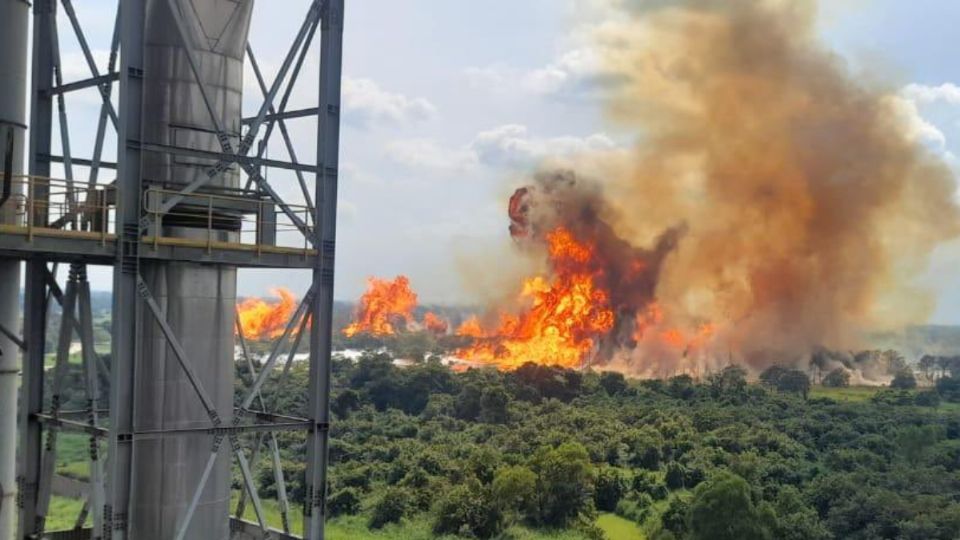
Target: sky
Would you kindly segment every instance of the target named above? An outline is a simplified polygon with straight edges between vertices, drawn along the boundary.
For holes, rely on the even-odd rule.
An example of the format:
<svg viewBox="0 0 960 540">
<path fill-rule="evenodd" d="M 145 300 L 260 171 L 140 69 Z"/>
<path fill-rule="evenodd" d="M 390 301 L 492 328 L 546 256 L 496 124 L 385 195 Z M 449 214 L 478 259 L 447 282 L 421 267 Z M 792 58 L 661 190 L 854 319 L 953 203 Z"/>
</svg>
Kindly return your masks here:
<svg viewBox="0 0 960 540">
<path fill-rule="evenodd" d="M 595 69 L 589 31 L 613 15 L 609 0 L 490 0 L 481 3 L 458 0 L 347 0 L 345 37 L 336 298 L 350 301 L 362 294 L 367 276 L 408 275 L 424 303 L 472 302 L 493 284 L 509 250 L 506 198 L 543 157 L 631 145 L 631 134 L 617 131 L 604 120 L 602 103 L 588 82 Z M 937 0 L 831 0 L 822 7 L 820 19 L 822 39 L 846 60 L 855 73 L 892 80 L 918 114 L 915 125 L 925 144 L 952 163 L 960 152 L 960 86 L 960 62 L 955 61 L 955 21 L 960 19 L 960 3 Z M 307 8 L 308 0 L 258 1 L 249 40 L 269 81 L 280 65 Z M 939 303 L 931 322 L 960 325 L 960 242 L 938 250 L 922 282 L 935 291 Z M 99 65 L 105 65 L 115 2 L 92 0 L 76 4 Z M 69 97 L 68 107 L 74 120 L 70 130 L 75 155 L 89 156 L 99 97 L 93 92 Z M 272 286 L 284 286 L 302 293 L 310 283 L 304 272 L 243 270 L 239 277 L 239 295 L 265 295 Z M 64 17 L 60 20 L 65 81 L 89 76 Z M 289 109 L 311 106 L 317 91 L 317 61 L 309 60 L 294 91 Z M 290 121 L 300 160 L 309 161 L 315 154 L 315 126 L 311 120 Z M 293 198 L 298 191 L 293 176 L 270 170 L 267 176 L 283 195 Z M 255 113 L 261 101 L 249 68 L 245 82 L 245 114 Z M 96 289 L 110 288 L 110 268 L 91 272 Z M 286 158 L 279 136 L 274 138 L 269 157 Z M 116 140 L 110 136 L 107 147 L 115 150 Z"/>
</svg>

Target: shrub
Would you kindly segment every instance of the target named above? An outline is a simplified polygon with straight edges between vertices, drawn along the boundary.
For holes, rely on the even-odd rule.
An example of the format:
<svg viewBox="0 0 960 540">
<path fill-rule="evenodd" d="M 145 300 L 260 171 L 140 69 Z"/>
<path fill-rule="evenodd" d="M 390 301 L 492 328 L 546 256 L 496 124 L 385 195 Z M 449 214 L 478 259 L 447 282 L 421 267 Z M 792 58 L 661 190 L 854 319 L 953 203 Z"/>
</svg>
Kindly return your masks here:
<svg viewBox="0 0 960 540">
<path fill-rule="evenodd" d="M 823 386 L 834 388 L 845 388 L 850 386 L 850 374 L 845 368 L 837 368 L 829 373 L 822 381 Z"/>
<path fill-rule="evenodd" d="M 331 516 L 348 515 L 354 515 L 358 513 L 360 509 L 360 498 L 357 490 L 353 488 L 348 487 L 334 493 L 328 498 L 328 508 Z"/>
<path fill-rule="evenodd" d="M 502 524 L 501 513 L 492 499 L 490 492 L 476 481 L 472 481 L 465 485 L 458 486 L 445 493 L 436 507 L 433 531 L 436 535 L 452 534 L 459 535 L 468 535 L 478 538 L 491 538 L 499 532 Z"/>
<path fill-rule="evenodd" d="M 936 384 L 936 390 L 942 399 L 949 402 L 960 402 L 960 378 L 954 377 L 941 377 Z"/>
<path fill-rule="evenodd" d="M 935 391 L 925 391 L 917 393 L 915 400 L 916 405 L 926 407 L 939 407 L 941 402 L 940 395 Z"/>
<path fill-rule="evenodd" d="M 912 371 L 908 370 L 900 370 L 895 376 L 890 385 L 891 389 L 910 390 L 916 388 L 917 384 L 915 377 Z"/>
<path fill-rule="evenodd" d="M 387 487 L 374 504 L 372 508 L 369 523 L 370 529 L 379 529 L 390 523 L 398 523 L 406 514 L 411 505 L 411 498 L 409 493 L 405 489 L 394 487 Z"/>
<path fill-rule="evenodd" d="M 635 498 L 621 499 L 616 506 L 615 513 L 619 516 L 639 524 L 643 524 L 650 514 L 653 503 L 653 499 L 649 495 L 641 494 Z"/>
<path fill-rule="evenodd" d="M 668 465 L 665 477 L 665 482 L 667 487 L 672 490 L 681 489 L 684 487 L 684 481 L 685 471 L 682 465 L 676 462 L 672 462 Z"/>
<path fill-rule="evenodd" d="M 613 468 L 604 468 L 599 473 L 596 479 L 594 493 L 594 499 L 597 509 L 606 512 L 611 512 L 615 510 L 619 502 L 627 490 L 627 484 L 620 472 Z"/>
</svg>

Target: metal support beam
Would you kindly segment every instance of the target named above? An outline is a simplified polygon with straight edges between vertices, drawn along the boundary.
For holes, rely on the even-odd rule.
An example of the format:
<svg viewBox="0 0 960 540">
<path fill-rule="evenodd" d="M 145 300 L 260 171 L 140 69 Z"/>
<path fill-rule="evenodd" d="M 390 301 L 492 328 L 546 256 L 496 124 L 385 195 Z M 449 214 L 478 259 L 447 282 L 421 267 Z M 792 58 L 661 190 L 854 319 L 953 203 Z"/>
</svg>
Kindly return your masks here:
<svg viewBox="0 0 960 540">
<path fill-rule="evenodd" d="M 291 317 L 286 326 L 283 333 L 275 342 L 272 350 L 258 377 L 254 381 L 247 395 L 240 406 L 241 411 L 248 410 L 254 399 L 259 393 L 262 386 L 268 377 L 275 364 L 282 346 L 287 340 L 296 326 L 307 313 L 310 305 L 315 295 L 314 289 L 310 289 L 304 296 L 300 304 Z M 239 420 L 240 415 L 236 416 Z"/>
<path fill-rule="evenodd" d="M 316 24 L 311 29 L 291 77 L 291 81 L 283 98 L 281 107 L 285 105 L 297 79 L 303 62 L 316 29 Z M 280 126 L 281 134 L 289 157 L 294 166 L 299 164 L 296 151 L 284 121 L 280 119 L 275 122 Z M 247 44 L 247 56 L 250 62 L 262 94 L 267 98 L 268 92 L 252 48 Z M 312 196 L 309 192 L 302 170 L 295 171 L 308 211 L 312 214 L 313 210 Z M 268 130 L 261 142 L 262 146 L 258 151 L 258 158 L 264 153 L 269 140 L 270 133 L 274 123 L 270 123 Z M 271 114 L 276 113 L 276 109 L 271 104 L 270 109 Z"/>
<path fill-rule="evenodd" d="M 278 496 L 278 503 L 284 531 L 289 533 L 289 507 L 285 482 L 279 452 L 279 448 L 275 432 L 271 431 L 269 434 L 275 483 Z M 253 381 L 257 379 L 257 373 L 247 349 L 246 341 L 238 313 L 235 322 L 237 335 L 241 345 L 242 354 Z M 256 468 L 256 463 L 263 437 L 257 437 L 253 451 L 252 467 Z M 261 391 L 257 391 L 256 396 L 262 410 L 267 410 Z M 237 516 L 242 518 L 243 513 L 242 509 L 245 502 L 245 497 L 238 505 L 239 510 Z"/>
<path fill-rule="evenodd" d="M 63 382 L 69 366 L 70 349 L 73 338 L 73 331 L 77 326 L 75 317 L 77 296 L 76 275 L 72 266 L 61 304 L 61 322 L 51 388 L 51 410 L 49 415 L 53 422 L 46 423 L 46 439 L 41 460 L 41 471 L 37 499 L 37 526 L 34 534 L 45 533 L 45 523 L 48 513 L 52 495 L 52 485 L 57 459 L 57 441 L 60 424 L 59 412 L 63 400 L 62 391 Z M 33 415 L 39 422 L 40 414 Z"/>
<path fill-rule="evenodd" d="M 120 21 L 121 63 L 119 93 L 118 157 L 119 163 L 116 186 L 118 191 L 116 213 L 118 241 L 113 283 L 111 392 L 110 422 L 111 432 L 108 451 L 109 483 L 105 509 L 106 519 L 105 535 L 114 540 L 127 540 L 133 458 L 132 437 L 133 427 L 134 379 L 139 349 L 137 340 L 140 312 L 137 282 L 139 271 L 139 236 L 141 177 L 141 152 L 140 147 L 142 119 L 144 48 L 145 0 L 124 0 Z"/>
<path fill-rule="evenodd" d="M 66 197 L 69 214 L 75 213 L 76 207 L 76 199 L 74 187 L 74 179 L 68 118 L 65 101 L 65 97 L 62 93 L 56 95 L 61 147 L 64 159 L 64 171 L 66 182 Z M 52 43 L 51 48 L 53 60 L 54 82 L 55 86 L 63 86 L 62 66 L 59 42 L 59 33 L 55 16 L 48 21 L 51 27 L 50 34 Z M 75 229 L 75 219 L 73 223 Z"/>
<path fill-rule="evenodd" d="M 19 525 L 17 538 L 26 539 L 44 527 L 42 516 L 38 511 L 38 492 L 41 478 L 42 426 L 36 416 L 42 412 L 43 401 L 46 313 L 46 289 L 43 274 L 45 263 L 31 260 L 27 265 L 26 283 L 25 316 L 24 324 L 27 349 L 23 363 L 21 389 L 19 482 Z"/>
<path fill-rule="evenodd" d="M 91 78 L 64 84 L 56 86 L 49 90 L 49 94 L 53 96 L 69 93 L 93 87 L 101 87 L 112 83 L 118 80 L 118 74 L 114 73 L 107 73 L 109 74 L 96 76 Z"/>
<path fill-rule="evenodd" d="M 229 161 L 237 163 L 244 167 L 268 167 L 312 173 L 316 173 L 316 167 L 311 165 L 293 163 L 280 160 L 274 160 L 255 157 L 248 157 L 205 150 L 152 143 L 144 143 L 141 148 L 146 151 L 165 153 L 177 156 Z M 165 206 L 169 205 L 170 201 L 181 202 L 189 194 L 202 187 L 199 185 L 189 191 L 182 190 L 177 194 L 166 201 Z"/>
<path fill-rule="evenodd" d="M 16 345 L 21 351 L 27 349 L 25 343 L 21 337 L 17 335 L 5 326 L 0 323 L 0 332 Z M 12 354 L 12 352 L 8 352 L 7 354 Z"/>
<path fill-rule="evenodd" d="M 89 283 L 87 279 L 86 266 L 75 264 L 77 272 L 79 301 L 80 332 L 88 412 L 87 422 L 90 428 L 97 429 L 100 423 L 98 414 L 99 392 L 98 359 L 94 348 L 92 303 Z M 89 504 L 93 511 L 93 538 L 102 540 L 104 531 L 103 514 L 105 495 L 105 486 L 104 465 L 101 455 L 99 438 L 95 434 L 91 434 L 89 440 L 89 472 L 91 488 Z"/>
<path fill-rule="evenodd" d="M 71 0 L 61 0 L 64 10 L 67 15 L 75 34 L 91 74 L 96 79 L 100 74 L 72 4 Z M 101 84 L 98 88 L 103 101 L 103 105 L 107 110 L 110 117 L 115 127 L 118 125 L 117 115 L 110 100 L 109 86 Z"/>
<path fill-rule="evenodd" d="M 51 144 L 53 109 L 52 89 L 54 85 L 54 64 L 52 22 L 56 17 L 56 0 L 35 0 L 33 7 L 33 45 L 31 114 L 29 136 L 29 172 L 30 176 L 50 178 L 50 160 L 42 158 L 51 154 Z M 47 226 L 47 212 L 49 196 L 49 186 L 42 182 L 32 184 L 29 195 L 34 205 L 33 225 L 40 227 Z"/>
<path fill-rule="evenodd" d="M 210 114 L 223 154 L 215 166 L 209 169 L 206 175 L 186 186 L 177 194 L 162 203 L 160 214 L 168 212 L 186 196 L 200 188 L 228 168 L 230 164 L 237 163 L 261 189 L 271 197 L 305 236 L 309 236 L 309 228 L 303 220 L 289 209 L 282 199 L 260 174 L 259 169 L 246 159 L 248 153 L 263 121 L 289 69 L 295 55 L 302 45 L 311 25 L 315 23 L 322 2 L 318 0 L 313 1 L 307 16 L 290 49 L 256 118 L 249 127 L 236 154 L 232 149 L 228 138 L 225 134 L 209 99 L 204 82 L 198 71 L 196 60 L 189 46 L 187 35 L 178 5 L 178 0 L 167 0 L 174 20 L 184 46 L 191 69 L 205 105 Z M 147 217 L 141 224 L 141 228 L 148 228 L 151 218 Z"/>
<path fill-rule="evenodd" d="M 285 120 L 309 117 L 314 117 L 318 115 L 320 109 L 313 107 L 315 108 L 308 108 L 291 111 L 286 111 L 273 114 L 269 114 L 265 116 L 265 120 L 269 122 L 280 120 Z M 242 120 L 242 124 L 250 124 L 256 120 L 253 116 Z"/>
<path fill-rule="evenodd" d="M 313 274 L 313 290 L 315 294 L 311 300 L 312 323 L 310 337 L 310 414 L 317 427 L 308 436 L 308 459 L 306 475 L 305 536 L 306 540 L 323 540 L 325 536 L 327 473 L 329 446 L 332 328 L 338 180 L 344 0 L 327 0 L 324 5 L 321 32 L 321 60 L 319 84 L 319 108 L 317 161 L 319 170 L 316 186 L 315 245 L 320 253 Z"/>
</svg>

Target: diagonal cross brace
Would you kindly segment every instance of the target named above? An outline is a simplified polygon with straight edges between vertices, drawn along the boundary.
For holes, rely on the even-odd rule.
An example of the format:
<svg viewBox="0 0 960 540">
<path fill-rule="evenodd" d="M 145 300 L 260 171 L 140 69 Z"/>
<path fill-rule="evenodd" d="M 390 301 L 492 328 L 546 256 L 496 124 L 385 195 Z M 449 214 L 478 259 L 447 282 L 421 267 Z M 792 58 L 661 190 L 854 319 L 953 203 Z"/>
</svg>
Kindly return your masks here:
<svg viewBox="0 0 960 540">
<path fill-rule="evenodd" d="M 300 48 L 311 26 L 319 20 L 321 0 L 314 0 L 306 18 L 278 73 L 270 90 L 256 118 L 251 124 L 240 146 L 239 151 L 235 154 L 209 99 L 205 84 L 199 74 L 195 57 L 189 46 L 186 30 L 176 0 L 167 0 L 174 19 L 202 97 L 213 122 L 217 136 L 224 153 L 242 157 L 247 155 L 258 132 L 292 63 L 294 55 Z M 245 172 L 263 189 L 268 193 L 301 231 L 309 237 L 309 226 L 292 211 L 262 177 L 257 169 L 252 165 L 236 159 L 220 161 L 207 171 L 205 175 L 186 186 L 178 194 L 163 202 L 158 213 L 163 214 L 167 213 L 186 196 L 205 185 L 213 178 L 223 173 L 234 163 L 239 163 Z M 146 217 L 141 222 L 141 228 L 148 228 L 151 218 Z"/>
<path fill-rule="evenodd" d="M 258 158 L 262 155 L 270 138 L 274 125 L 278 125 L 286 148 L 292 163 L 298 165 L 298 157 L 284 120 L 278 116 L 277 110 L 271 105 L 269 113 L 277 118 L 268 125 L 263 141 L 264 146 L 258 150 Z M 280 111 L 284 110 L 295 81 L 316 28 L 315 24 L 311 29 L 309 36 L 296 65 L 292 81 L 281 100 Z M 253 51 L 248 42 L 247 49 L 247 54 L 254 72 L 255 77 L 262 92 L 266 98 L 268 92 L 261 72 Z M 313 202 L 302 171 L 298 168 L 295 172 L 300 188 L 310 215 L 314 214 Z"/>
<path fill-rule="evenodd" d="M 220 448 L 225 437 L 224 433 L 214 435 L 212 449 L 186 512 L 184 519 L 179 528 L 175 540 L 184 540 L 203 491 L 207 484 L 219 454 Z M 266 538 L 270 537 L 269 529 L 261 501 L 257 492 L 249 465 L 235 435 L 230 435 L 231 448 L 240 466 L 245 488 L 251 499 L 260 526 Z"/>
<path fill-rule="evenodd" d="M 289 506 L 285 481 L 280 460 L 279 449 L 276 433 L 272 431 L 269 434 L 275 483 L 277 488 L 278 500 L 284 532 L 289 533 Z M 257 378 L 256 370 L 250 358 L 241 322 L 238 313 L 235 319 L 236 329 L 241 346 L 241 351 L 253 380 Z M 262 435 L 257 437 L 253 454 L 253 465 L 256 466 L 256 461 L 263 439 Z M 262 410 L 267 411 L 262 393 L 258 391 L 256 396 Z M 238 517 L 242 517 L 243 503 L 238 503 Z M 293 345 L 295 350 L 298 345 Z M 295 341 L 299 344 L 299 338 Z"/>
<path fill-rule="evenodd" d="M 80 24 L 73 6 L 71 0 L 61 0 L 63 6 L 76 36 L 89 69 L 93 77 L 98 78 L 100 74 Z M 101 85 L 98 88 L 103 101 L 103 105 L 107 110 L 110 118 L 115 128 L 118 124 L 117 114 L 112 104 L 109 89 L 110 85 Z"/>
<path fill-rule="evenodd" d="M 312 287 L 304 296 L 300 304 L 288 323 L 281 337 L 276 341 L 269 357 L 240 407 L 241 411 L 248 410 L 275 365 L 281 345 L 285 342 L 293 331 L 297 324 L 301 322 L 301 318 L 306 316 L 315 291 Z"/>
<path fill-rule="evenodd" d="M 137 280 L 138 293 L 144 301 L 158 324 L 179 363 L 202 403 L 212 423 L 216 427 L 222 423 L 213 401 L 203 386 L 179 340 L 168 323 L 160 307 L 150 292 L 146 282 L 138 275 Z"/>
<path fill-rule="evenodd" d="M 17 347 L 23 351 L 27 350 L 26 349 L 26 345 L 22 338 L 18 336 L 2 324 L 0 324 L 0 332 L 14 343 Z"/>
</svg>

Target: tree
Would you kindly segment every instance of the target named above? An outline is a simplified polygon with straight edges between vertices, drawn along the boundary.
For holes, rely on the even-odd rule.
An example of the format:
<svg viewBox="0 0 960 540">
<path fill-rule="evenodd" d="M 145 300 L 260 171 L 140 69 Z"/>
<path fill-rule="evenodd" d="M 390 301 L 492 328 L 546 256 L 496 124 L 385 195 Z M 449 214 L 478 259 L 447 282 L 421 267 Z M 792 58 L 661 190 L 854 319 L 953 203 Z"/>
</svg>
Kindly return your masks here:
<svg viewBox="0 0 960 540">
<path fill-rule="evenodd" d="M 477 384 L 466 384 L 456 398 L 455 407 L 455 413 L 457 418 L 470 421 L 476 420 L 479 416 L 481 411 L 481 402 L 483 391 Z"/>
<path fill-rule="evenodd" d="M 895 375 L 904 371 L 909 370 L 905 359 L 898 351 L 892 350 L 887 350 L 882 353 L 882 357 L 886 363 L 888 374 Z"/>
<path fill-rule="evenodd" d="M 916 388 L 917 384 L 914 374 L 908 369 L 898 371 L 889 386 L 894 389 L 905 390 L 910 390 Z"/>
<path fill-rule="evenodd" d="M 682 489 L 684 487 L 685 473 L 684 467 L 680 464 L 674 461 L 668 465 L 665 477 L 665 482 L 668 488 L 672 490 Z"/>
<path fill-rule="evenodd" d="M 588 513 L 591 509 L 594 472 L 587 450 L 580 443 L 567 442 L 554 449 L 547 447 L 538 450 L 531 461 L 531 467 L 537 476 L 537 487 L 539 522 L 544 525 L 555 527 L 565 527 L 583 513 Z"/>
<path fill-rule="evenodd" d="M 620 394 L 627 390 L 628 385 L 624 376 L 618 372 L 604 372 L 600 375 L 599 384 L 605 390 L 607 394 L 612 396 Z"/>
<path fill-rule="evenodd" d="M 830 365 L 830 353 L 826 349 L 820 348 L 811 355 L 810 366 L 816 373 L 817 380 L 822 383 L 823 373 Z"/>
<path fill-rule="evenodd" d="M 777 383 L 778 390 L 785 392 L 789 392 L 801 394 L 805 400 L 808 396 L 811 385 L 809 378 L 803 371 L 797 370 L 787 370 L 780 378 Z"/>
<path fill-rule="evenodd" d="M 331 409 L 338 417 L 343 418 L 347 417 L 351 411 L 357 410 L 362 402 L 360 394 L 355 390 L 348 388 L 338 393 L 332 398 Z"/>
<path fill-rule="evenodd" d="M 508 405 L 510 399 L 509 395 L 503 387 L 499 385 L 485 388 L 482 392 L 480 399 L 480 407 L 479 420 L 488 423 L 501 424 L 505 423 L 509 420 Z"/>
<path fill-rule="evenodd" d="M 397 523 L 404 517 L 411 505 L 411 498 L 409 492 L 403 488 L 393 487 L 387 487 L 373 505 L 368 525 L 372 529 L 379 529 L 390 523 Z"/>
<path fill-rule="evenodd" d="M 840 367 L 830 372 L 822 381 L 823 386 L 834 388 L 842 388 L 849 387 L 850 381 L 850 373 L 844 368 Z"/>
<path fill-rule="evenodd" d="M 747 372 L 743 367 L 734 365 L 725 368 L 718 373 L 711 374 L 708 378 L 708 383 L 712 393 L 716 398 L 727 396 L 741 397 L 744 393 L 747 385 Z"/>
<path fill-rule="evenodd" d="M 682 374 L 669 379 L 666 390 L 668 394 L 675 398 L 686 400 L 691 399 L 696 393 L 696 387 L 694 379 L 690 375 Z"/>
<path fill-rule="evenodd" d="M 750 487 L 744 479 L 738 476 L 724 472 L 696 488 L 689 508 L 688 519 L 691 540 L 765 540 L 771 537 L 767 518 L 756 507 L 750 495 Z"/>
<path fill-rule="evenodd" d="M 946 377 L 948 372 L 952 366 L 952 358 L 945 356 L 936 356 L 935 359 L 936 366 L 940 371 L 940 378 Z"/>
<path fill-rule="evenodd" d="M 354 488 L 348 487 L 334 493 L 329 496 L 327 504 L 331 516 L 348 515 L 353 515 L 358 513 L 360 509 L 360 501 L 359 492 Z"/>
<path fill-rule="evenodd" d="M 536 495 L 537 475 L 525 467 L 519 466 L 514 466 L 498 470 L 494 478 L 492 485 L 493 498 L 500 507 L 502 513 L 514 521 L 534 516 L 537 510 L 536 503 Z"/>
<path fill-rule="evenodd" d="M 494 502 L 489 491 L 475 480 L 464 485 L 454 487 L 442 496 L 436 508 L 433 532 L 437 535 L 469 535 L 476 538 L 484 539 L 493 537 L 500 531 L 502 524 L 500 509 Z"/>
<path fill-rule="evenodd" d="M 941 377 L 936 384 L 936 390 L 943 400 L 950 402 L 960 402 L 960 378 L 952 377 Z"/>
<path fill-rule="evenodd" d="M 764 385 L 774 388 L 778 386 L 781 379 L 789 370 L 779 365 L 772 365 L 765 370 L 760 374 L 759 379 Z"/>
<path fill-rule="evenodd" d="M 921 357 L 918 363 L 919 368 L 927 380 L 931 380 L 933 372 L 937 365 L 937 358 L 931 355 L 925 355 Z"/>
<path fill-rule="evenodd" d="M 617 505 L 627 490 L 627 483 L 623 477 L 617 469 L 610 467 L 606 467 L 599 471 L 596 478 L 594 493 L 594 501 L 598 510 L 606 512 L 613 512 L 617 507 Z"/>
</svg>

